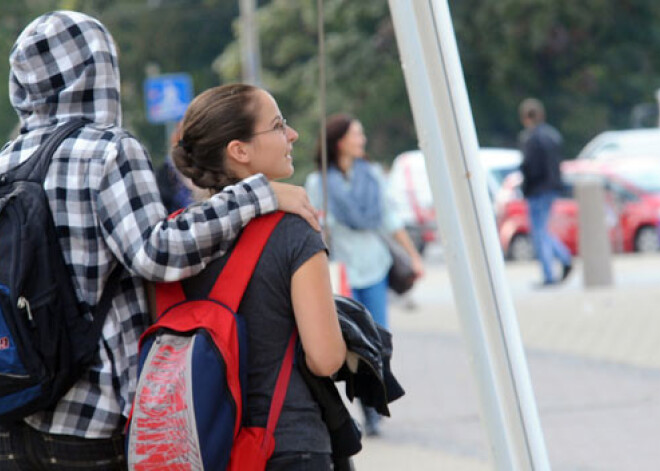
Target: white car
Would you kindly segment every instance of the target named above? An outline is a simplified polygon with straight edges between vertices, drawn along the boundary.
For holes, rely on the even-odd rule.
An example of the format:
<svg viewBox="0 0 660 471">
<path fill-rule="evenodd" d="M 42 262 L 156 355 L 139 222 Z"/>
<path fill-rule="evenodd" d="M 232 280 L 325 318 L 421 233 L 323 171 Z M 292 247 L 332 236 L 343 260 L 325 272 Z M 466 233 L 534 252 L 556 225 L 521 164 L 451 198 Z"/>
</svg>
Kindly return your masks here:
<svg viewBox="0 0 660 471">
<path fill-rule="evenodd" d="M 436 233 L 437 223 L 435 217 L 432 196 L 427 174 L 423 155 L 420 150 L 413 150 L 402 153 L 394 159 L 389 175 L 390 190 L 392 199 L 396 202 L 399 212 L 410 235 L 421 253 L 426 244 L 436 239 Z M 518 169 L 522 160 L 522 154 L 518 149 L 498 148 L 480 148 L 479 157 L 486 172 L 488 191 L 492 202 L 505 177 L 510 173 Z"/>
<path fill-rule="evenodd" d="M 578 154 L 577 159 L 603 159 L 625 155 L 649 155 L 660 156 L 660 128 L 649 128 L 645 129 L 637 129 L 613 131 L 606 131 L 597 135 Z"/>
</svg>

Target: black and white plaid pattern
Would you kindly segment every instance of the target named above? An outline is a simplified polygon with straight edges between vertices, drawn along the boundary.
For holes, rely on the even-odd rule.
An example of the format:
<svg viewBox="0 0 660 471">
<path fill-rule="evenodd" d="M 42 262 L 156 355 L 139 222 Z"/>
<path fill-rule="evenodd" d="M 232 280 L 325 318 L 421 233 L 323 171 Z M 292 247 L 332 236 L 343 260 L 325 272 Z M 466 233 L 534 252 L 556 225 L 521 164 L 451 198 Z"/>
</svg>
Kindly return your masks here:
<svg viewBox="0 0 660 471">
<path fill-rule="evenodd" d="M 98 362 L 65 396 L 52 412 L 41 412 L 27 418 L 29 424 L 45 432 L 97 438 L 113 435 L 129 412 L 137 374 L 137 341 L 148 322 L 148 310 L 143 279 L 170 281 L 196 274 L 210 261 L 225 252 L 244 225 L 255 216 L 275 210 L 277 203 L 265 177 L 255 176 L 202 203 L 193 206 L 172 220 L 167 220 L 148 155 L 138 141 L 120 127 L 119 82 L 116 54 L 111 37 L 102 25 L 88 16 L 71 12 L 56 12 L 42 16 L 29 25 L 16 42 L 11 53 L 11 100 L 21 119 L 22 131 L 17 139 L 7 144 L 0 154 L 0 174 L 26 160 L 58 125 L 74 117 L 85 117 L 93 121 L 65 140 L 53 157 L 45 185 L 66 262 L 71 270 L 79 299 L 89 307 L 96 307 L 109 274 L 119 261 L 126 269 L 104 326 Z"/>
</svg>

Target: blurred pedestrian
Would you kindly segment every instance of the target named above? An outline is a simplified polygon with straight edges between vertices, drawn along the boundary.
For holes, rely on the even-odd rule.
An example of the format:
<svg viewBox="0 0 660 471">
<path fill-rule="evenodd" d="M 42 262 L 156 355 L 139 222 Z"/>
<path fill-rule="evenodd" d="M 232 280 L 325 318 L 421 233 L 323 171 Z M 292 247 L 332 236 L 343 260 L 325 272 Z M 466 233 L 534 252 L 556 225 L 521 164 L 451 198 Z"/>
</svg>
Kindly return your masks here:
<svg viewBox="0 0 660 471">
<path fill-rule="evenodd" d="M 548 223 L 553 203 L 562 187 L 560 167 L 563 140 L 558 130 L 545 122 L 545 110 L 542 102 L 534 98 L 526 98 L 519 106 L 519 116 L 524 128 L 520 137 L 520 144 L 523 155 L 523 161 L 520 168 L 523 177 L 522 190 L 528 205 L 533 243 L 537 257 L 541 263 L 543 278 L 541 286 L 549 286 L 565 280 L 571 272 L 572 266 L 571 254 L 565 245 L 548 230 Z M 553 262 L 556 257 L 561 262 L 562 272 L 557 278 L 553 272 Z"/>
<path fill-rule="evenodd" d="M 193 193 L 194 186 L 191 181 L 183 176 L 175 167 L 172 161 L 171 154 L 172 150 L 177 144 L 180 138 L 180 123 L 177 124 L 170 136 L 170 145 L 165 160 L 156 173 L 156 178 L 163 203 L 168 213 L 172 213 L 182 208 L 186 207 L 195 201 L 195 196 Z"/>
<path fill-rule="evenodd" d="M 376 323 L 387 329 L 389 325 L 388 318 L 388 287 L 387 276 L 392 263 L 392 258 L 386 244 L 381 237 L 381 233 L 390 234 L 410 255 L 416 276 L 421 277 L 424 271 L 423 262 L 395 210 L 395 205 L 389 201 L 385 185 L 385 177 L 381 168 L 369 162 L 365 157 L 366 138 L 361 122 L 348 114 L 336 114 L 328 118 L 326 126 L 326 136 L 328 167 L 327 179 L 328 187 L 328 213 L 325 218 L 330 232 L 330 248 L 331 258 L 345 265 L 353 297 L 365 305 L 372 315 Z M 316 208 L 321 209 L 323 204 L 323 191 L 320 173 L 316 172 L 309 175 L 305 185 L 312 203 Z M 365 408 L 365 430 L 368 435 L 375 435 L 379 433 L 378 425 L 379 417 L 372 408 Z M 321 143 L 319 138 L 316 161 L 321 165 Z"/>
<path fill-rule="evenodd" d="M 317 227 L 314 211 L 301 188 L 268 182 L 262 175 L 251 176 L 167 221 L 149 157 L 140 143 L 121 127 L 118 60 L 114 41 L 104 25 L 89 16 L 77 12 L 59 11 L 39 16 L 24 29 L 10 51 L 10 100 L 21 121 L 20 135 L 0 151 L 0 175 L 27 161 L 58 126 L 80 117 L 90 121 L 65 139 L 53 155 L 44 185 L 65 262 L 82 309 L 94 313 L 110 275 L 119 266 L 119 280 L 108 312 L 96 313 L 105 317 L 95 361 L 55 405 L 14 423 L 0 425 L 0 469 L 42 469 L 121 470 L 125 468 L 123 427 L 127 418 L 136 384 L 138 339 L 150 320 L 144 280 L 171 281 L 194 275 L 229 248 L 244 225 L 254 217 L 280 208 L 296 210 Z M 35 332 L 35 336 L 46 336 L 51 333 Z"/>
</svg>

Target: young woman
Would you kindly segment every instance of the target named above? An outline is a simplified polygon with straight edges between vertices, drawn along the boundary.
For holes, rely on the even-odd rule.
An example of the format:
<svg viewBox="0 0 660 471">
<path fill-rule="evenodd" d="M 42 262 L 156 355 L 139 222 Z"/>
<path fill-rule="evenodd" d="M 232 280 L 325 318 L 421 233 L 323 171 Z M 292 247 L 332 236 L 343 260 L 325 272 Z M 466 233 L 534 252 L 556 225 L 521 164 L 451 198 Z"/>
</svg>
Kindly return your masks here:
<svg viewBox="0 0 660 471">
<path fill-rule="evenodd" d="M 328 376 L 336 372 L 344 362 L 346 351 L 335 309 L 329 277 L 326 249 L 319 233 L 297 216 L 285 215 L 273 232 L 266 245 L 242 300 L 239 310 L 246 320 L 249 340 L 249 370 L 246 419 L 248 426 L 265 426 L 276 379 L 292 329 L 297 327 L 308 367 L 315 375 Z M 261 173 L 271 181 L 291 176 L 294 170 L 291 152 L 299 134 L 286 123 L 273 97 L 264 90 L 248 85 L 236 84 L 212 88 L 199 95 L 190 105 L 183 120 L 181 139 L 171 155 L 180 173 L 192 180 L 196 186 L 217 192 L 249 175 Z M 275 432 L 276 448 L 267 470 L 332 469 L 330 439 L 319 408 L 299 373 L 294 367 L 283 409 Z M 207 293 L 228 258 L 228 254 L 213 262 L 199 275 L 189 280 L 185 287 L 201 294 Z"/>
<path fill-rule="evenodd" d="M 353 297 L 365 305 L 379 325 L 388 329 L 387 289 L 387 277 L 392 261 L 388 248 L 379 233 L 390 233 L 404 248 L 411 257 L 416 275 L 421 276 L 424 270 L 422 260 L 394 210 L 394 204 L 389 202 L 384 184 L 384 176 L 379 168 L 365 160 L 365 148 L 367 140 L 361 122 L 346 113 L 329 116 L 326 126 L 326 137 L 328 164 L 328 213 L 326 223 L 330 230 L 330 242 L 333 259 L 345 263 Z M 320 210 L 323 200 L 320 173 L 313 173 L 307 178 L 306 187 L 312 204 Z M 365 430 L 368 435 L 378 435 L 378 417 L 372 409 L 365 409 Z M 316 157 L 320 166 L 320 140 Z"/>
</svg>

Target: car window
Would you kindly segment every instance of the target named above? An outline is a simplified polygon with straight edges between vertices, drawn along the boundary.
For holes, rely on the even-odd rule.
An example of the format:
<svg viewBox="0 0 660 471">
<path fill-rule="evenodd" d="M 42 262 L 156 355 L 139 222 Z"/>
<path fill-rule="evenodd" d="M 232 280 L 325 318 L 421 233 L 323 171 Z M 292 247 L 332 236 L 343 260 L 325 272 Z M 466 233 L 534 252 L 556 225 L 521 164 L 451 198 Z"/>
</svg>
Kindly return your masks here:
<svg viewBox="0 0 660 471">
<path fill-rule="evenodd" d="M 600 152 L 614 152 L 620 150 L 621 146 L 617 143 L 609 143 L 604 145 L 599 149 L 597 150 Z"/>
<path fill-rule="evenodd" d="M 500 186 L 506 177 L 511 173 L 519 169 L 519 165 L 513 165 L 505 167 L 492 168 L 489 172 L 493 177 L 498 186 Z"/>
<path fill-rule="evenodd" d="M 620 169 L 618 173 L 622 178 L 645 192 L 652 193 L 660 193 L 660 171 L 654 167 L 655 168 L 629 169 Z"/>
<path fill-rule="evenodd" d="M 626 202 L 635 201 L 639 198 L 633 193 L 617 182 L 607 179 L 605 183 L 605 190 L 611 193 L 615 200 L 622 202 Z"/>
</svg>

